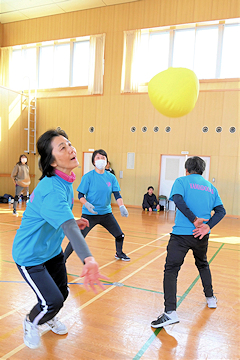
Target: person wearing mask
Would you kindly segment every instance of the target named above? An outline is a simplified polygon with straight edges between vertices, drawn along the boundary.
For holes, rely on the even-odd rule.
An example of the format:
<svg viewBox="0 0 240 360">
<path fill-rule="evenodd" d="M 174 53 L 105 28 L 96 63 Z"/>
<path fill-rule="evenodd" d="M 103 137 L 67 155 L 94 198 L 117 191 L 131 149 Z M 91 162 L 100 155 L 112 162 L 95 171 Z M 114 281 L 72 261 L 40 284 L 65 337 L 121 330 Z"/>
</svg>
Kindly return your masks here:
<svg viewBox="0 0 240 360">
<path fill-rule="evenodd" d="M 18 201 L 22 193 L 24 195 L 23 199 L 28 202 L 29 196 L 29 190 L 30 180 L 29 171 L 29 167 L 27 163 L 28 160 L 26 155 L 22 154 L 21 156 L 20 154 L 19 160 L 14 167 L 11 174 L 11 177 L 15 186 L 15 195 L 13 205 L 13 214 L 17 216 L 17 207 Z"/>
<path fill-rule="evenodd" d="M 128 217 L 128 211 L 124 205 L 123 200 L 120 194 L 120 188 L 116 177 L 108 171 L 104 171 L 108 160 L 107 153 L 102 149 L 93 151 L 92 162 L 95 168 L 84 175 L 83 176 L 80 184 L 77 189 L 78 193 L 78 197 L 83 206 L 82 209 L 82 218 L 89 220 L 89 227 L 86 227 L 82 232 L 84 238 L 92 228 L 98 224 L 102 226 L 114 236 L 116 249 L 115 259 L 126 261 L 130 261 L 130 259 L 123 251 L 123 247 L 124 235 L 119 225 L 112 212 L 111 203 L 111 194 L 113 193 L 120 209 L 121 215 L 124 217 Z M 73 250 L 70 241 L 64 252 L 65 260 L 67 260 Z"/>
</svg>

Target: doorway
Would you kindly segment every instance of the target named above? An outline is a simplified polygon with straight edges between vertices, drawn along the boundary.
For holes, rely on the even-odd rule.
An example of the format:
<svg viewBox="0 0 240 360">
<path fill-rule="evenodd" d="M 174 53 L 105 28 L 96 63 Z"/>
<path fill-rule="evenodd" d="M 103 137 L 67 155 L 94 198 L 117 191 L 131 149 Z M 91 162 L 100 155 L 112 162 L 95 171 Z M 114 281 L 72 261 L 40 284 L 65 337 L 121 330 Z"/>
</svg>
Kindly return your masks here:
<svg viewBox="0 0 240 360">
<path fill-rule="evenodd" d="M 92 163 L 92 156 L 93 152 L 84 152 L 83 155 L 83 171 L 82 176 L 88 172 L 94 169 L 94 167 Z"/>
<path fill-rule="evenodd" d="M 181 176 L 185 176 L 185 162 L 190 155 L 161 155 L 160 177 L 159 190 L 159 195 L 167 196 L 167 200 L 169 198 L 172 186 L 174 182 L 177 178 Z M 210 156 L 199 156 L 204 160 L 206 164 L 206 168 L 202 176 L 207 180 L 209 180 L 210 166 Z M 169 201 L 168 205 L 169 210 L 175 210 L 175 204 L 171 201 Z"/>
</svg>

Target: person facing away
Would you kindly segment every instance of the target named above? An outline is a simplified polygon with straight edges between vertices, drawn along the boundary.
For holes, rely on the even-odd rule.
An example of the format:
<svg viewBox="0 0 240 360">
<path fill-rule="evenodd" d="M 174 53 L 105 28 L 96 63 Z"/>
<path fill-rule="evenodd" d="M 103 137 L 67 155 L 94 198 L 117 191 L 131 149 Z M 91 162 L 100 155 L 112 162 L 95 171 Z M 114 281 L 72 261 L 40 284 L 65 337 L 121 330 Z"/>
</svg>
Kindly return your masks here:
<svg viewBox="0 0 240 360">
<path fill-rule="evenodd" d="M 111 164 L 108 160 L 107 162 L 107 166 L 106 164 L 105 170 L 108 171 L 114 175 L 115 175 L 115 173 L 113 169 L 111 168 Z"/>
<path fill-rule="evenodd" d="M 207 304 L 209 308 L 217 308 L 217 299 L 214 295 L 213 291 L 211 274 L 207 258 L 207 252 L 210 230 L 224 217 L 226 213 L 217 190 L 210 182 L 204 179 L 202 175 L 205 169 L 205 161 L 199 157 L 195 156 L 190 158 L 185 162 L 186 176 L 180 177 L 176 179 L 172 187 L 169 199 L 175 202 L 177 208 L 175 221 L 167 248 L 167 253 L 164 272 L 163 289 L 164 287 L 164 313 L 151 323 L 152 327 L 157 328 L 179 322 L 176 310 L 177 305 L 176 301 L 177 281 L 178 273 L 186 255 L 190 249 L 192 250 L 196 265 L 199 272 Z M 214 212 L 213 216 L 210 215 L 213 210 Z"/>
<path fill-rule="evenodd" d="M 122 217 L 128 217 L 128 211 L 124 205 L 123 200 L 120 194 L 120 188 L 116 177 L 108 171 L 104 171 L 108 160 L 107 153 L 102 149 L 93 151 L 92 162 L 95 168 L 82 176 L 81 182 L 77 189 L 78 193 L 78 197 L 83 205 L 82 210 L 82 218 L 89 220 L 89 226 L 82 230 L 84 238 L 92 228 L 98 224 L 102 226 L 114 236 L 116 249 L 115 259 L 119 260 L 120 259 L 124 261 L 130 261 L 130 259 L 123 251 L 124 234 L 121 229 L 112 212 L 111 203 L 111 194 L 113 193 L 119 207 Z M 69 257 L 73 250 L 70 241 L 64 252 L 65 260 Z"/>
<path fill-rule="evenodd" d="M 27 163 L 28 159 L 26 155 L 22 154 L 21 156 L 20 154 L 19 160 L 14 167 L 11 174 L 11 177 L 15 186 L 15 195 L 13 205 L 13 214 L 17 216 L 17 212 L 16 210 L 18 201 L 21 194 L 23 194 L 24 198 L 23 196 L 24 201 L 28 201 L 29 197 L 29 186 L 31 181 L 30 180 L 29 171 L 29 167 Z"/>
<path fill-rule="evenodd" d="M 149 186 L 148 188 L 148 192 L 145 194 L 144 195 L 142 206 L 143 210 L 147 210 L 151 212 L 151 211 L 155 210 L 155 209 L 159 211 L 160 210 L 160 206 L 157 199 L 156 195 L 153 193 L 154 189 L 153 186 Z"/>
<path fill-rule="evenodd" d="M 67 236 L 78 256 L 84 264 L 81 276 L 84 277 L 84 285 L 87 290 L 89 286 L 95 291 L 94 283 L 103 288 L 98 278 L 107 278 L 100 274 L 98 265 L 91 253 L 79 229 L 82 229 L 89 225 L 86 219 L 75 220 L 72 212 L 73 202 L 73 189 L 72 184 L 75 179 L 75 174 L 71 171 L 78 166 L 76 150 L 69 141 L 66 133 L 62 130 L 48 130 L 37 140 L 37 148 L 40 156 L 39 165 L 42 175 L 38 184 L 32 193 L 27 207 L 23 215 L 22 221 L 14 239 L 12 251 L 13 258 L 22 276 L 36 294 L 37 302 L 24 319 L 24 342 L 29 348 L 36 349 L 40 344 L 38 325 L 46 324 L 55 333 L 61 335 L 68 333 L 66 326 L 58 320 L 56 316 L 64 304 L 69 292 L 67 281 L 67 275 L 63 252 L 61 246 L 64 237 Z"/>
</svg>

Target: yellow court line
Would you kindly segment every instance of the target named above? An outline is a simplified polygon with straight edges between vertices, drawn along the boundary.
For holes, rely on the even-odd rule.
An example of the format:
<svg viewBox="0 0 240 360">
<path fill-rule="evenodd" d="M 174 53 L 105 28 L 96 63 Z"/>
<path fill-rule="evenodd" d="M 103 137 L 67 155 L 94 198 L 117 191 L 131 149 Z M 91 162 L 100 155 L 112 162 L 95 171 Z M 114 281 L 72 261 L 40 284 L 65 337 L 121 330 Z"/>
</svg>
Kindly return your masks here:
<svg viewBox="0 0 240 360">
<path fill-rule="evenodd" d="M 157 250 L 157 248 L 151 250 L 147 253 L 136 259 L 130 262 L 126 262 L 126 265 L 113 272 L 110 274 L 108 274 L 109 278 L 111 275 L 111 277 L 115 275 L 123 270 L 147 256 Z M 75 298 L 79 296 L 81 294 L 87 290 L 83 289 L 79 291 L 73 296 Z M 110 264 L 114 263 L 119 260 L 113 260 L 113 261 L 107 264 L 106 264 L 99 268 L 100 269 L 101 269 L 106 266 Z M 70 282 L 73 283 L 83 280 L 81 279 L 83 278 L 79 277 L 74 280 Z M 148 244 L 146 244 L 142 246 L 144 247 L 147 246 L 151 246 Z M 154 240 L 155 241 L 156 241 L 163 237 L 163 236 L 161 237 Z M 131 252 L 127 254 L 130 254 L 137 250 L 135 250 Z M 142 247 L 138 248 L 141 249 Z M 162 243 L 161 247 L 163 245 Z"/>
<path fill-rule="evenodd" d="M 5 315 L 0 316 L 0 320 L 6 317 L 11 315 L 16 312 L 17 312 L 22 309 L 29 306 L 34 302 L 32 301 L 28 303 L 26 303 L 20 307 L 16 308 L 15 310 L 9 311 L 10 312 L 3 314 Z"/>
<path fill-rule="evenodd" d="M 98 294 L 84 304 L 79 307 L 75 309 L 69 314 L 62 318 L 61 320 L 64 321 L 70 318 L 83 309 L 90 305 L 97 300 L 112 290 L 116 288 L 116 286 L 115 285 L 111 285 L 111 286 L 102 292 Z M 165 251 L 136 270 L 118 282 L 122 283 L 152 263 L 165 254 L 167 253 L 166 249 Z M 24 343 L 14 349 L 10 352 L 1 357 L 0 360 L 5 360 L 10 358 L 10 356 L 14 355 L 26 346 Z M 41 336 L 49 331 L 51 329 L 47 329 L 41 333 Z"/>
<path fill-rule="evenodd" d="M 114 238 L 105 238 L 96 236 L 88 235 L 88 240 L 93 239 L 93 240 L 97 239 L 98 240 L 110 241 L 112 242 Z M 130 244 L 137 245 L 141 245 L 140 243 L 131 241 L 124 239 L 124 244 Z M 157 240 L 152 240 L 155 241 Z M 158 247 L 160 246 L 155 246 Z M 169 233 L 168 234 L 169 236 Z"/>
<path fill-rule="evenodd" d="M 26 303 L 22 306 L 15 309 L 16 310 L 8 311 L 10 312 L 3 314 L 5 315 L 0 316 L 0 320 L 15 313 L 16 312 L 32 304 L 32 301 L 28 303 Z M 145 247 L 148 246 L 154 242 L 161 239 L 167 235 L 168 235 L 168 233 L 164 235 L 138 248 L 129 253 L 129 255 L 139 250 L 140 250 Z M 100 267 L 99 270 L 100 270 L 117 261 L 119 260 L 114 260 Z M 74 280 L 70 282 L 73 283 L 77 282 L 83 278 L 79 277 Z"/>
<path fill-rule="evenodd" d="M 75 314 L 86 307 L 91 304 L 96 300 L 100 298 L 104 295 L 111 291 L 111 290 L 116 288 L 116 286 L 115 285 L 111 285 L 111 286 L 102 292 L 98 294 L 92 299 L 88 301 L 84 304 L 72 311 L 73 312 L 69 315 L 67 315 L 63 318 L 61 320 L 65 321 L 72 317 Z M 137 273 L 142 270 L 153 262 L 164 255 L 167 251 L 165 249 L 165 251 L 151 260 L 150 261 L 134 271 L 130 274 L 128 275 L 124 278 L 119 281 L 118 282 L 118 283 L 122 283 Z"/>
<path fill-rule="evenodd" d="M 27 346 L 23 343 L 24 344 L 22 344 L 16 348 L 14 349 L 10 352 L 6 354 L 2 357 L 0 359 L 3 360 L 9 359 L 11 356 L 15 354 L 21 350 L 25 347 Z"/>
<path fill-rule="evenodd" d="M 20 227 L 19 226 L 21 225 L 17 224 L 4 223 L 0 223 L 0 225 L 14 226 Z"/>
<path fill-rule="evenodd" d="M 75 314 L 77 312 L 83 309 L 95 301 L 99 298 L 106 294 L 110 291 L 115 288 L 115 285 L 112 285 L 101 293 L 97 295 L 92 299 L 87 302 L 78 308 L 74 310 L 71 314 L 67 316 L 62 319 L 63 321 L 69 318 Z M 157 259 L 162 256 L 167 252 L 165 251 L 159 255 L 138 269 L 121 280 L 120 279 L 119 283 L 125 282 L 124 281 L 137 273 Z M 0 358 L 0 360 L 3 359 L 7 359 L 25 347 L 25 344 L 22 344 L 7 354 Z M 159 240 L 167 235 L 168 235 L 168 233 L 136 249 L 129 253 L 130 254 L 131 254 L 141 249 L 158 240 Z M 113 261 L 106 264 L 99 268 L 101 269 L 112 263 L 116 262 L 118 260 L 113 260 Z M 19 308 L 8 313 L 8 316 L 9 315 L 15 312 L 21 308 Z M 80 277 L 71 282 L 77 282 L 81 279 Z M 50 330 L 45 330 L 41 335 L 41 336 L 47 332 Z M 4 314 L 0 319 L 4 317 L 6 317 Z"/>
</svg>

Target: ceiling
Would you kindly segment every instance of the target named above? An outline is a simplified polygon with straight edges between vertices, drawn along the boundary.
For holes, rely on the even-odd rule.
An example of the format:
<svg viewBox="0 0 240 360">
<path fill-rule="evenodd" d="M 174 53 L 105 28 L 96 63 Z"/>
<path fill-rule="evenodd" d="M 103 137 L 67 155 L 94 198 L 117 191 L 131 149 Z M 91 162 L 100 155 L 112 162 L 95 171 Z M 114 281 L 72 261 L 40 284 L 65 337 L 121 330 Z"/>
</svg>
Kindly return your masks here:
<svg viewBox="0 0 240 360">
<path fill-rule="evenodd" d="M 75 11 L 108 6 L 132 2 L 140 0 L 0 0 L 0 22 L 1 24 L 12 22 L 53 15 L 66 13 Z"/>
</svg>

